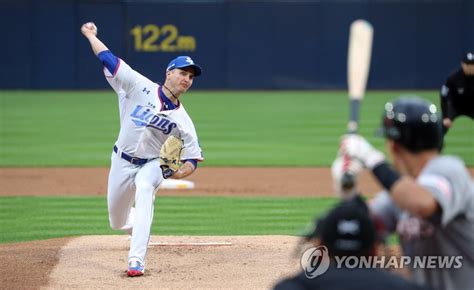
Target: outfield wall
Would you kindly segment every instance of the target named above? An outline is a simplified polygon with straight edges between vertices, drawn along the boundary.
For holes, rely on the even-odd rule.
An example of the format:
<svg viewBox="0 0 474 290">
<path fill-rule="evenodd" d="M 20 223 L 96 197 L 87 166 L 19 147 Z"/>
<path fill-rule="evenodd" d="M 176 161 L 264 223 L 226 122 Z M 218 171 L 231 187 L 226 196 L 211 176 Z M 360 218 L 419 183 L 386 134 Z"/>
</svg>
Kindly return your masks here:
<svg viewBox="0 0 474 290">
<path fill-rule="evenodd" d="M 3 29 L 0 48 L 0 89 L 15 88 L 42 89 L 87 89 L 106 88 L 99 63 L 93 56 L 88 44 L 79 31 L 81 23 L 92 20 L 98 25 L 100 36 L 112 51 L 148 77 L 159 81 L 163 80 L 165 67 L 170 59 L 178 55 L 190 55 L 204 67 L 204 74 L 195 84 L 195 88 L 206 89 L 345 89 L 348 28 L 351 21 L 358 18 L 365 18 L 372 22 L 375 28 L 372 69 L 369 84 L 370 89 L 408 88 L 437 89 L 449 72 L 458 67 L 461 55 L 468 50 L 474 50 L 474 0 L 341 0 L 297 1 L 109 1 L 49 0 L 28 1 L 22 0 L 0 0 L 0 24 Z"/>
</svg>

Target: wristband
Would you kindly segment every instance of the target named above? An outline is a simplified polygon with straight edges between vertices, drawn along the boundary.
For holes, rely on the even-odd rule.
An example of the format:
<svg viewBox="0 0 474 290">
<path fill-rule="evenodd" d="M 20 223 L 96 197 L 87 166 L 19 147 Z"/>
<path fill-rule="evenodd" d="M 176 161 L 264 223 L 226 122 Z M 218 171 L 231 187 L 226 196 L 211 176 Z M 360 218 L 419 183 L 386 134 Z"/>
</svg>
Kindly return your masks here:
<svg viewBox="0 0 474 290">
<path fill-rule="evenodd" d="M 400 174 L 393 169 L 388 163 L 384 162 L 383 162 L 373 167 L 372 171 L 375 176 L 385 189 L 387 189 L 390 193 L 390 190 L 394 183 L 400 179 Z"/>
<path fill-rule="evenodd" d="M 167 179 L 172 176 L 175 172 L 176 171 L 174 171 L 170 168 L 167 166 L 161 166 L 163 178 L 166 179 Z"/>
</svg>

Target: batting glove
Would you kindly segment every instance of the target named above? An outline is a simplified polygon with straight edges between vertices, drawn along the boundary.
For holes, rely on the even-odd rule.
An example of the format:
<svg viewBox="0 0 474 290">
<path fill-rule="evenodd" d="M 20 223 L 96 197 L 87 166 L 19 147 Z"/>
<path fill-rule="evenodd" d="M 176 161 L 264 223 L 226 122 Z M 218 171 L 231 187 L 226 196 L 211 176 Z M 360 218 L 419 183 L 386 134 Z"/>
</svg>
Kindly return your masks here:
<svg viewBox="0 0 474 290">
<path fill-rule="evenodd" d="M 367 169 L 371 170 L 377 165 L 385 160 L 384 154 L 373 147 L 366 139 L 359 135 L 355 134 L 349 134 L 344 136 L 340 144 L 339 154 L 342 155 L 346 154 L 350 159 L 354 159 L 360 161 Z"/>
<path fill-rule="evenodd" d="M 353 177 L 355 181 L 360 173 L 364 168 L 363 164 L 359 160 L 347 158 L 344 156 L 338 156 L 333 162 L 331 167 L 331 171 L 333 180 L 334 189 L 338 196 L 344 200 L 350 200 L 355 196 L 359 194 L 356 184 L 351 188 L 344 188 L 342 182 L 343 184 L 343 177 L 345 174 L 349 174 Z"/>
</svg>

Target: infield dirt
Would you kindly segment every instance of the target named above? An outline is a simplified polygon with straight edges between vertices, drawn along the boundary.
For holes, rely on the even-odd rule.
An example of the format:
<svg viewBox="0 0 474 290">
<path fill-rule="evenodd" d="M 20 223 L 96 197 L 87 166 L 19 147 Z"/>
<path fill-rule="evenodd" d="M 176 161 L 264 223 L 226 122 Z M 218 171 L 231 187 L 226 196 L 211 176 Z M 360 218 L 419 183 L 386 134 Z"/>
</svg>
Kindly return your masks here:
<svg viewBox="0 0 474 290">
<path fill-rule="evenodd" d="M 200 195 L 271 196 L 333 196 L 332 180 L 329 168 L 311 168 L 307 167 L 297 168 L 279 168 L 213 167 L 202 167 L 186 179 L 195 182 L 196 188 L 189 190 L 160 190 L 157 195 Z M 107 187 L 108 168 L 0 168 L 0 196 L 10 195 L 14 196 L 25 195 L 105 195 Z M 362 192 L 373 193 L 380 189 L 377 184 L 369 174 L 363 173 L 360 180 Z"/>
</svg>

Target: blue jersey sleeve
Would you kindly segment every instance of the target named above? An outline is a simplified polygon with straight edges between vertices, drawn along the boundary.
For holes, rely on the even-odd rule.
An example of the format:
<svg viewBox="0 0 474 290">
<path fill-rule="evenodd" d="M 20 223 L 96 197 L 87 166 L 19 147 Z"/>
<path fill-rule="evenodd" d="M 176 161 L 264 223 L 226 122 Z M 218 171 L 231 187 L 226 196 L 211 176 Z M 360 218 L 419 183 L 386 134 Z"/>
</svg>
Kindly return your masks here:
<svg viewBox="0 0 474 290">
<path fill-rule="evenodd" d="M 195 159 L 189 159 L 185 160 L 185 162 L 189 162 L 193 164 L 195 169 L 197 168 L 197 163 L 199 162 Z"/>
<path fill-rule="evenodd" d="M 98 54 L 98 57 L 102 63 L 107 69 L 110 73 L 110 74 L 114 75 L 118 66 L 119 62 L 119 59 L 109 50 L 105 50 L 107 51 L 103 51 Z"/>
</svg>

